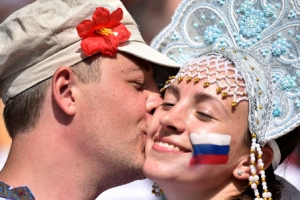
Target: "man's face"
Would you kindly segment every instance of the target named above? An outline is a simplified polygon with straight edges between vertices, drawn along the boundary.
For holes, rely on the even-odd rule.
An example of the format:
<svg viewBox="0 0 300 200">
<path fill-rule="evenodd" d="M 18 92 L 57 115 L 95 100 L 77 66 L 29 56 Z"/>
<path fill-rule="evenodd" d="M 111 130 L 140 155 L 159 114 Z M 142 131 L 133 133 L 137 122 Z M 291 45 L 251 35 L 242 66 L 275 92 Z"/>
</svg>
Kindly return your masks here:
<svg viewBox="0 0 300 200">
<path fill-rule="evenodd" d="M 101 75 L 100 82 L 88 84 L 84 85 L 86 91 L 84 95 L 82 104 L 83 122 L 85 138 L 83 142 L 87 143 L 85 152 L 95 158 L 90 162 L 96 162 L 109 173 L 114 174 L 113 181 L 120 184 L 138 179 L 143 178 L 142 167 L 144 160 L 144 148 L 146 137 L 147 124 L 150 119 L 152 110 L 157 107 L 161 101 L 156 84 L 155 85 L 153 70 L 151 64 L 135 57 L 118 53 L 116 58 L 110 58 L 104 57 L 99 63 L 101 70 Z"/>
</svg>

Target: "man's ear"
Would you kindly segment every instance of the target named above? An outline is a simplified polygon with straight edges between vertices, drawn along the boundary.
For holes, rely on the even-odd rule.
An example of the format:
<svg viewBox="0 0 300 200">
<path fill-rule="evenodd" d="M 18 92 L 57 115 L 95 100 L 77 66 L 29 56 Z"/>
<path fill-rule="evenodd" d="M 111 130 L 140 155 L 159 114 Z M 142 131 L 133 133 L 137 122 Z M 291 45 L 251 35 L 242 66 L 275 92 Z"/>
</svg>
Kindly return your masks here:
<svg viewBox="0 0 300 200">
<path fill-rule="evenodd" d="M 77 79 L 76 76 L 73 71 L 68 67 L 66 67 L 62 66 L 64 67 L 59 67 L 55 72 L 52 79 L 52 92 L 53 98 L 59 108 L 68 115 L 74 115 L 76 111 L 75 101 L 75 97 L 74 92 L 75 94 L 75 88 Z"/>
<path fill-rule="evenodd" d="M 233 176 L 237 179 L 242 180 L 248 180 L 250 175 L 253 175 L 251 174 L 250 165 L 250 152 L 249 150 L 249 155 L 246 159 L 246 157 L 240 161 L 236 167 L 233 172 Z M 273 154 L 273 150 L 268 146 L 264 146 L 266 147 L 262 147 L 261 149 L 263 153 L 262 157 L 264 165 L 264 170 L 265 170 L 272 164 Z M 256 165 L 257 172 L 259 171 L 259 167 L 260 166 Z M 258 158 L 256 156 L 256 163 Z"/>
</svg>

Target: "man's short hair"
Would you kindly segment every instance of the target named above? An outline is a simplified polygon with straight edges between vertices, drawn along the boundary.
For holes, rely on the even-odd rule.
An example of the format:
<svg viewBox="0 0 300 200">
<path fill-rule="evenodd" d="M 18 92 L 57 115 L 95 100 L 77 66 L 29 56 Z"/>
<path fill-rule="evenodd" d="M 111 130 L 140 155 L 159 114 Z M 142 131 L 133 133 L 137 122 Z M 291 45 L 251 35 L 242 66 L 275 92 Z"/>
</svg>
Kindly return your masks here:
<svg viewBox="0 0 300 200">
<path fill-rule="evenodd" d="M 8 132 L 11 138 L 14 138 L 17 133 L 30 131 L 35 127 L 40 117 L 40 114 L 43 107 L 46 94 L 46 92 L 51 84 L 52 78 L 50 78 L 36 85 L 21 93 L 14 98 L 9 100 L 4 108 L 4 112 L 3 112 L 5 124 Z M 101 71 L 100 65 L 102 58 L 99 54 L 93 56 L 72 66 L 73 71 L 81 82 L 88 84 L 89 83 L 96 82 L 100 81 Z"/>
</svg>

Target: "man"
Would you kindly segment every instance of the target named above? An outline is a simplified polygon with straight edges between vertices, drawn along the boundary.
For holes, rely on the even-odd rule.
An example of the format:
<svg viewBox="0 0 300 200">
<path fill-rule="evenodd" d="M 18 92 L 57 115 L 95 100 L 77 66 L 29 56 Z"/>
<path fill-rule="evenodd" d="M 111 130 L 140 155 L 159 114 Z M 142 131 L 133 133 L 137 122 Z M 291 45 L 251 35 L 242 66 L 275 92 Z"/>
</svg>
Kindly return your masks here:
<svg viewBox="0 0 300 200">
<path fill-rule="evenodd" d="M 144 159 L 144 146 L 147 124 L 154 110 L 161 102 L 154 79 L 154 69 L 150 63 L 172 67 L 178 67 L 175 63 L 147 46 L 142 39 L 135 23 L 119 0 L 71 0 L 67 1 L 57 0 L 39 0 L 14 13 L 0 25 L 0 66 L 1 96 L 5 105 L 4 118 L 8 132 L 13 139 L 8 159 L 0 175 L 0 198 L 9 199 L 17 198 L 22 199 L 94 199 L 106 189 L 144 177 L 141 170 Z M 160 71 L 164 68 L 156 66 Z"/>
</svg>

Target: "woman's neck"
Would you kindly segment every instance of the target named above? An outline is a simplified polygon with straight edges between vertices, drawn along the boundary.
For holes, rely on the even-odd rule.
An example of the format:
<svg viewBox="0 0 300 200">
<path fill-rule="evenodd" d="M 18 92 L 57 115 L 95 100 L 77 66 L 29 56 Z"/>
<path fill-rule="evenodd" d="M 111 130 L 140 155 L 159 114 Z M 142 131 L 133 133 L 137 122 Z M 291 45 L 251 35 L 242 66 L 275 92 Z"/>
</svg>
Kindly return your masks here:
<svg viewBox="0 0 300 200">
<path fill-rule="evenodd" d="M 206 187 L 207 183 L 203 183 L 203 185 L 199 184 L 191 184 L 168 182 L 170 183 L 159 183 L 160 187 L 163 191 L 164 194 L 168 200 L 180 200 L 184 199 L 193 200 L 215 200 L 226 199 L 232 196 L 237 195 L 241 192 L 236 188 L 235 184 L 231 183 L 222 186 L 211 188 Z"/>
</svg>

